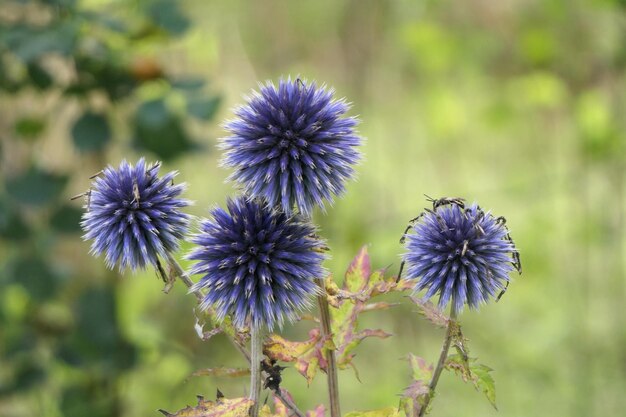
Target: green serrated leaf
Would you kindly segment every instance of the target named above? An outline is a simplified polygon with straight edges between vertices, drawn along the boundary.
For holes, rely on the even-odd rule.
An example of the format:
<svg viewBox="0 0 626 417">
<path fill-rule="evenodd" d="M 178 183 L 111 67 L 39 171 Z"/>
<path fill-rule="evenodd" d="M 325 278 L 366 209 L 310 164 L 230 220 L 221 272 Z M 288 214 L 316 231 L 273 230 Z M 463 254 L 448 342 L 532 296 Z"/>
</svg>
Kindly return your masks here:
<svg viewBox="0 0 626 417">
<path fill-rule="evenodd" d="M 476 358 L 469 358 L 465 357 L 461 354 L 454 354 L 447 357 L 445 365 L 446 369 L 453 371 L 465 382 L 471 382 L 477 390 L 481 390 L 495 409 L 497 409 L 496 402 L 495 381 L 491 374 L 494 369 L 482 364 L 476 364 Z"/>
<path fill-rule="evenodd" d="M 218 398 L 215 402 L 207 400 L 198 395 L 198 405 L 194 407 L 189 406 L 174 413 L 170 413 L 162 409 L 158 410 L 167 417 L 248 417 L 249 408 L 255 403 L 248 398 L 238 398 L 232 399 Z"/>
<path fill-rule="evenodd" d="M 475 383 L 476 387 L 482 391 L 485 395 L 494 408 L 497 409 L 496 402 L 495 381 L 491 374 L 491 372 L 494 370 L 485 365 L 480 364 L 471 367 L 472 373 L 476 378 Z"/>
</svg>

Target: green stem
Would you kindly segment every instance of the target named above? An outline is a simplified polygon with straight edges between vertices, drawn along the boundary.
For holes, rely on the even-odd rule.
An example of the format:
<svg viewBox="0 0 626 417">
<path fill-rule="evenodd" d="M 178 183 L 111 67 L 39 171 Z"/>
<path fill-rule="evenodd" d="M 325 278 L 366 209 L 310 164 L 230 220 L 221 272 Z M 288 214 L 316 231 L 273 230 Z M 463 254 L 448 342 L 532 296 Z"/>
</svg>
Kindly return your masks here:
<svg viewBox="0 0 626 417">
<path fill-rule="evenodd" d="M 250 417 L 258 417 L 261 393 L 261 365 L 263 344 L 261 327 L 253 324 L 251 327 L 251 371 L 250 394 L 249 398 L 254 402 L 250 410 Z"/>
<path fill-rule="evenodd" d="M 329 394 L 330 410 L 331 417 L 340 417 L 341 415 L 340 411 L 339 396 L 338 374 L 337 369 L 335 353 L 335 349 L 328 349 L 326 352 L 328 389 Z M 322 326 L 322 333 L 324 337 L 332 340 L 332 333 L 330 312 L 323 279 L 318 279 L 317 282 L 321 291 L 320 295 L 317 297 L 320 310 L 320 318 Z"/>
<path fill-rule="evenodd" d="M 429 393 L 426 397 L 423 405 L 420 410 L 419 417 L 424 416 L 428 407 L 428 406 L 434 395 L 437 384 L 441 374 L 444 368 L 453 335 L 453 330 L 456 325 L 457 312 L 454 308 L 454 304 L 452 304 L 446 333 L 438 362 L 429 385 Z"/>
</svg>

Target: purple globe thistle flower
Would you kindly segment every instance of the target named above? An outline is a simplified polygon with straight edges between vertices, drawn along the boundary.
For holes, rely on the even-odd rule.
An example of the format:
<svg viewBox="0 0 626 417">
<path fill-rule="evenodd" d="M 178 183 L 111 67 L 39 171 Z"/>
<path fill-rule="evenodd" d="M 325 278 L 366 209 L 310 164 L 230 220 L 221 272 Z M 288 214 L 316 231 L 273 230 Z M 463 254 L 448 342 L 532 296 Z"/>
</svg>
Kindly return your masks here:
<svg viewBox="0 0 626 417">
<path fill-rule="evenodd" d="M 357 148 L 363 140 L 355 133 L 357 119 L 343 116 L 351 106 L 344 100 L 333 99 L 333 90 L 297 79 L 293 81 L 280 79 L 278 87 L 270 82 L 260 86 L 260 93 L 254 92 L 245 105 L 235 110 L 236 118 L 224 126 L 232 135 L 222 139 L 220 147 L 226 151 L 221 163 L 236 170 L 229 178 L 237 182 L 247 194 L 255 198 L 263 198 L 273 207 L 281 207 L 289 215 L 295 206 L 301 214 L 310 215 L 315 204 L 324 209 L 324 200 L 332 203 L 333 197 L 343 193 L 345 181 L 355 176 L 353 166 L 361 159 Z"/>
<path fill-rule="evenodd" d="M 415 292 L 427 289 L 424 299 L 428 299 L 439 293 L 439 308 L 444 308 L 452 299 L 453 311 L 460 312 L 466 303 L 471 308 L 476 308 L 505 289 L 509 281 L 509 273 L 516 269 L 521 273 L 521 267 L 517 250 L 504 223 L 504 218 L 495 218 L 489 212 L 485 213 L 475 204 L 465 208 L 463 204 L 457 204 L 461 200 L 455 198 L 456 202 L 440 204 L 443 200 L 435 201 L 435 211 L 427 210 L 422 214 L 412 228 L 414 233 L 406 235 L 406 252 L 403 257 L 407 265 L 407 279 L 416 279 Z"/>
<path fill-rule="evenodd" d="M 318 290 L 314 279 L 325 276 L 321 263 L 326 258 L 321 251 L 324 243 L 315 236 L 315 228 L 299 216 L 289 217 L 281 211 L 269 208 L 267 204 L 241 197 L 227 202 L 228 212 L 219 207 L 212 210 L 212 218 L 202 221 L 199 233 L 191 240 L 199 246 L 188 255 L 188 259 L 196 261 L 189 274 L 201 274 L 202 278 L 190 290 L 207 289 L 207 294 L 201 306 L 205 309 L 214 308 L 220 321 L 230 314 L 236 327 L 242 328 L 250 321 L 254 327 L 265 325 L 271 330 L 276 323 L 281 327 L 285 316 L 293 321 L 298 312 L 308 307 L 311 298 Z"/>
<path fill-rule="evenodd" d="M 124 160 L 117 170 L 110 165 L 97 176 L 87 196 L 86 213 L 83 214 L 81 225 L 85 233 L 83 239 L 92 241 L 90 253 L 98 256 L 104 253 L 106 266 L 112 269 L 117 264 L 121 272 L 129 266 L 132 270 L 143 269 L 149 264 L 157 265 L 159 256 L 165 257 L 167 253 L 178 249 L 178 242 L 187 232 L 189 216 L 179 210 L 189 205 L 188 201 L 178 197 L 186 186 L 182 184 L 173 185 L 173 179 L 178 173 L 170 172 L 162 177 L 158 177 L 160 162 L 147 167 L 143 157 L 134 167 Z"/>
</svg>

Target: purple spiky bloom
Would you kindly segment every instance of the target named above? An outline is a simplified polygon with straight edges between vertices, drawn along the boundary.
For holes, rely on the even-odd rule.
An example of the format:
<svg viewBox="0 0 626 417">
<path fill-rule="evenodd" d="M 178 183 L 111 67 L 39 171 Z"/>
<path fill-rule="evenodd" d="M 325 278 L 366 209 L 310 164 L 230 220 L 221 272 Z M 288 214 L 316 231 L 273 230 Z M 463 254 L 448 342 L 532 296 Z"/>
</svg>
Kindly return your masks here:
<svg viewBox="0 0 626 417">
<path fill-rule="evenodd" d="M 94 181 L 87 195 L 86 211 L 82 217 L 81 225 L 85 233 L 83 239 L 92 241 L 90 253 L 98 256 L 104 253 L 106 266 L 112 269 L 117 264 L 120 271 L 130 267 L 133 271 L 144 268 L 148 265 L 156 265 L 159 257 L 165 257 L 167 253 L 178 249 L 179 241 L 187 232 L 189 216 L 180 210 L 190 203 L 179 197 L 185 186 L 184 184 L 171 184 L 177 172 L 170 172 L 158 178 L 160 163 L 147 166 L 143 158 L 134 166 L 123 160 L 117 170 L 109 165 Z"/>
<path fill-rule="evenodd" d="M 354 176 L 354 165 L 361 159 L 357 148 L 363 140 L 354 132 L 358 119 L 343 116 L 351 106 L 343 99 L 333 99 L 333 90 L 297 79 L 280 79 L 278 87 L 269 81 L 247 99 L 247 104 L 235 110 L 236 118 L 224 126 L 231 135 L 221 140 L 220 147 L 226 151 L 222 161 L 223 165 L 236 169 L 229 178 L 239 184 L 248 195 L 257 198 L 263 198 L 273 207 L 281 207 L 289 215 L 295 206 L 298 212 L 308 216 L 316 205 L 324 209 L 324 200 L 332 203 L 333 197 L 344 193 L 344 182 Z"/>
<path fill-rule="evenodd" d="M 477 308 L 504 289 L 510 274 L 515 268 L 513 259 L 518 250 L 508 236 L 508 231 L 501 218 L 497 219 L 488 212 L 483 212 L 475 203 L 465 209 L 454 203 L 438 207 L 435 211 L 427 210 L 413 227 L 413 233 L 407 234 L 406 251 L 403 257 L 407 265 L 407 278 L 418 280 L 413 290 L 420 291 L 427 288 L 424 298 L 428 299 L 439 293 L 439 307 L 443 308 L 452 300 L 454 310 L 459 313 L 467 303 L 470 308 Z"/>
<path fill-rule="evenodd" d="M 281 326 L 285 317 L 293 320 L 299 312 L 309 306 L 311 297 L 318 292 L 314 279 L 324 277 L 324 270 L 321 264 L 325 257 L 321 250 L 325 244 L 315 234 L 315 228 L 299 216 L 288 216 L 281 211 L 269 208 L 266 204 L 240 197 L 227 202 L 228 212 L 219 207 L 212 210 L 212 218 L 202 221 L 199 233 L 191 239 L 198 246 L 188 255 L 188 259 L 196 261 L 189 274 L 201 274 L 202 278 L 190 290 L 207 289 L 207 294 L 201 305 L 204 309 L 214 308 L 220 321 L 230 314 L 234 325 L 240 329 L 247 324 L 259 327 L 265 324 L 270 330 L 277 324 Z"/>
</svg>

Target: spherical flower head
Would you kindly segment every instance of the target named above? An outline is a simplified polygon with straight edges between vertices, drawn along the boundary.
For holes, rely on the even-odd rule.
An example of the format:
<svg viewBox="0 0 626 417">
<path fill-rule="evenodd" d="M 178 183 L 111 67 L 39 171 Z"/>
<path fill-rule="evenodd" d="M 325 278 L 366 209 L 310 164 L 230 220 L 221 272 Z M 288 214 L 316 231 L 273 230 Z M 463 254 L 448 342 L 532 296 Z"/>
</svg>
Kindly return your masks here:
<svg viewBox="0 0 626 417">
<path fill-rule="evenodd" d="M 444 308 L 452 299 L 453 311 L 460 312 L 466 303 L 471 308 L 476 308 L 502 291 L 509 280 L 509 273 L 515 269 L 514 260 L 517 252 L 502 218 L 495 219 L 490 213 L 485 213 L 475 203 L 466 209 L 456 204 L 447 204 L 438 207 L 433 211 L 427 210 L 413 227 L 413 233 L 407 235 L 405 259 L 407 266 L 407 278 L 417 280 L 414 290 L 419 291 L 426 289 L 425 300 L 439 294 L 439 307 Z"/>
<path fill-rule="evenodd" d="M 298 79 L 280 80 L 278 87 L 270 82 L 260 86 L 260 92 L 254 92 L 245 105 L 235 110 L 236 118 L 224 126 L 231 135 L 221 140 L 220 147 L 226 151 L 222 161 L 223 165 L 236 169 L 229 179 L 237 182 L 249 196 L 263 198 L 273 207 L 280 207 L 289 215 L 296 206 L 298 212 L 308 216 L 316 205 L 324 209 L 324 201 L 332 202 L 334 196 L 344 193 L 344 183 L 355 175 L 353 166 L 361 159 L 357 148 L 363 140 L 355 133 L 357 119 L 344 116 L 350 105 L 343 100 L 333 99 L 333 91 Z"/>
<path fill-rule="evenodd" d="M 160 162 L 147 167 L 143 158 L 134 166 L 124 160 L 117 169 L 109 165 L 95 179 L 87 196 L 86 211 L 83 215 L 81 225 L 85 233 L 83 239 L 92 241 L 90 253 L 98 256 L 104 253 L 107 267 L 112 268 L 117 264 L 120 271 L 129 267 L 134 271 L 138 269 L 145 269 L 146 265 L 156 265 L 159 257 L 178 249 L 178 242 L 187 232 L 189 217 L 180 210 L 189 205 L 189 201 L 179 198 L 186 185 L 172 183 L 177 172 L 170 172 L 162 177 L 158 176 Z"/>
<path fill-rule="evenodd" d="M 285 317 L 291 320 L 295 319 L 299 311 L 309 307 L 311 298 L 318 290 L 314 279 L 324 277 L 324 270 L 321 264 L 325 257 L 322 252 L 323 242 L 315 236 L 315 228 L 299 216 L 291 217 L 278 210 L 272 210 L 264 203 L 242 197 L 227 202 L 228 212 L 219 207 L 212 210 L 212 218 L 202 221 L 199 233 L 191 240 L 198 246 L 188 255 L 188 259 L 196 261 L 189 274 L 201 274 L 202 278 L 190 290 L 207 289 L 207 294 L 201 305 L 204 309 L 214 308 L 220 322 L 229 314 L 238 329 L 248 325 L 259 327 L 265 325 L 271 330 L 277 323 L 281 327 Z"/>
</svg>

